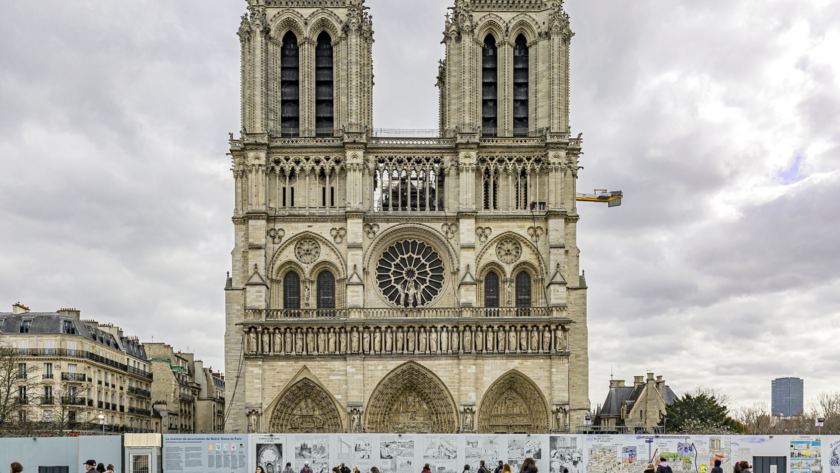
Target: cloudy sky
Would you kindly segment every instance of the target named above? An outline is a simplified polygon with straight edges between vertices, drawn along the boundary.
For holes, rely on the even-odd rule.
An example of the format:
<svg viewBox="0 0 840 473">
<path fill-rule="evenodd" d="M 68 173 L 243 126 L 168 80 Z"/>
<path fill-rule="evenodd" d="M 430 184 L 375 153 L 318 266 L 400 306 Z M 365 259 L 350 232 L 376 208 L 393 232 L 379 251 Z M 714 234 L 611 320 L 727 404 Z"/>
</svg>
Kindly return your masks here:
<svg viewBox="0 0 840 473">
<path fill-rule="evenodd" d="M 654 369 L 680 394 L 702 383 L 729 391 L 736 405 L 769 400 L 771 378 L 782 376 L 804 377 L 807 397 L 840 387 L 840 59 L 840 3 L 828 0 L 569 0 L 566 7 L 572 18 L 572 127 L 585 135 L 579 190 L 620 189 L 627 195 L 621 208 L 582 204 L 579 243 L 588 281 L 592 407 L 604 400 L 611 370 L 622 380 Z M 164 341 L 196 353 L 215 368 L 222 368 L 223 288 L 232 246 L 233 183 L 226 154 L 227 133 L 238 130 L 239 48 L 235 34 L 245 1 L 139 0 L 128 2 L 42 0 L 6 4 L 0 23 L 0 310 L 8 311 L 17 300 L 40 312 L 75 306 L 86 317 L 114 323 L 146 340 Z M 370 0 L 375 26 L 375 127 L 434 128 L 437 124 L 435 78 L 444 14 L 451 0 Z"/>
</svg>

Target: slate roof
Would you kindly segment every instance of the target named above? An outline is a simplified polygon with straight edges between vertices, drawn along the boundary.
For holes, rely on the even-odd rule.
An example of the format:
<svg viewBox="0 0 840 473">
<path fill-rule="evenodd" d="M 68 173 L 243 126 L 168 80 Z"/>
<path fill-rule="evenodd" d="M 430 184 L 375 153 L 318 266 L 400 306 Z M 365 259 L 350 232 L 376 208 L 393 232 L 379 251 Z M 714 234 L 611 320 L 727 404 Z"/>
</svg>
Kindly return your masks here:
<svg viewBox="0 0 840 473">
<path fill-rule="evenodd" d="M 623 401 L 627 401 L 627 411 L 629 412 L 644 390 L 645 384 L 642 384 L 636 387 L 628 386 L 619 386 L 611 387 L 598 415 L 603 416 L 611 416 L 620 417 L 621 413 L 621 406 Z M 660 394 L 667 405 L 671 404 L 676 400 L 677 396 L 669 386 L 665 385 L 663 390 Z"/>
<path fill-rule="evenodd" d="M 119 340 L 107 331 L 101 330 L 92 324 L 88 324 L 72 315 L 54 312 L 32 312 L 17 314 L 7 313 L 0 313 L 0 334 L 7 335 L 65 335 L 76 336 L 92 342 L 101 344 L 111 348 L 117 349 L 137 358 L 146 359 L 144 347 L 136 341 L 123 337 Z M 31 321 L 29 332 L 22 334 L 20 330 L 24 320 Z"/>
</svg>

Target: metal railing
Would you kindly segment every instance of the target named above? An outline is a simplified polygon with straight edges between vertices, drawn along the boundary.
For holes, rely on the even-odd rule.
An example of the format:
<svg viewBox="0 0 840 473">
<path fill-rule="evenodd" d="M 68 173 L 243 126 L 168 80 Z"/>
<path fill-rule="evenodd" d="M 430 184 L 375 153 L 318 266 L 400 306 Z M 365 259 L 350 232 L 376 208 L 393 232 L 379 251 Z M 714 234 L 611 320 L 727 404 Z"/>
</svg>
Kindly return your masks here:
<svg viewBox="0 0 840 473">
<path fill-rule="evenodd" d="M 664 426 L 613 426 L 585 425 L 576 427 L 577 434 L 587 434 L 591 433 L 600 434 L 664 434 Z"/>
<path fill-rule="evenodd" d="M 54 377 L 53 373 L 42 374 L 42 379 L 54 379 Z"/>
<path fill-rule="evenodd" d="M 53 405 L 54 403 L 54 398 L 51 396 L 47 396 L 49 397 L 45 397 L 41 398 L 40 403 L 42 405 Z"/>
<path fill-rule="evenodd" d="M 96 354 L 82 350 L 64 349 L 19 349 L 19 355 L 29 357 L 65 357 L 86 359 L 110 366 L 120 370 L 141 376 L 149 379 L 153 379 L 152 373 L 137 369 Z"/>
<path fill-rule="evenodd" d="M 61 372 L 61 380 L 71 382 L 90 382 L 93 380 L 89 377 L 87 377 L 85 373 L 77 373 Z"/>
<path fill-rule="evenodd" d="M 519 318 L 526 317 L 549 318 L 566 317 L 565 308 L 555 307 L 513 307 L 491 308 L 475 307 L 477 308 L 418 308 L 406 309 L 392 308 L 318 309 L 246 309 L 246 319 L 251 320 L 339 319 L 404 319 L 477 318 Z"/>
<path fill-rule="evenodd" d="M 187 401 L 192 402 L 194 401 L 194 397 L 192 395 L 186 394 L 179 394 L 179 399 Z"/>
<path fill-rule="evenodd" d="M 146 390 L 139 388 L 133 387 L 129 387 L 128 389 L 128 393 L 149 398 L 151 397 L 150 392 Z"/>
</svg>

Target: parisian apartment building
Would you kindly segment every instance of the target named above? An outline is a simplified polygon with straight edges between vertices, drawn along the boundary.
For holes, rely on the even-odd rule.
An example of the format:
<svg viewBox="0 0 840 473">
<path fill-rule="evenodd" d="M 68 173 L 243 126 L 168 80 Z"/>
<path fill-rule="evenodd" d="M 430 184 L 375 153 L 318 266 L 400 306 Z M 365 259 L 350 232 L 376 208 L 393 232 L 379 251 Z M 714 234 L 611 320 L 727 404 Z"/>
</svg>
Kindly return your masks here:
<svg viewBox="0 0 840 473">
<path fill-rule="evenodd" d="M 33 312 L 23 304 L 15 303 L 11 312 L 0 312 L 0 344 L 3 356 L 2 363 L 13 368 L 13 378 L 7 388 L 13 395 L 18 425 L 44 429 L 85 429 L 107 427 L 112 431 L 150 432 L 152 428 L 151 389 L 154 380 L 145 348 L 138 338 L 125 334 L 122 329 L 113 325 L 82 318 L 80 310 L 67 308 L 52 312 Z"/>
<path fill-rule="evenodd" d="M 155 377 L 152 393 L 154 416 L 154 431 L 162 433 L 216 433 L 224 431 L 224 377 L 219 373 L 215 373 L 193 354 L 177 351 L 170 345 L 163 343 L 147 343 L 145 347 L 150 359 L 151 369 Z"/>
</svg>

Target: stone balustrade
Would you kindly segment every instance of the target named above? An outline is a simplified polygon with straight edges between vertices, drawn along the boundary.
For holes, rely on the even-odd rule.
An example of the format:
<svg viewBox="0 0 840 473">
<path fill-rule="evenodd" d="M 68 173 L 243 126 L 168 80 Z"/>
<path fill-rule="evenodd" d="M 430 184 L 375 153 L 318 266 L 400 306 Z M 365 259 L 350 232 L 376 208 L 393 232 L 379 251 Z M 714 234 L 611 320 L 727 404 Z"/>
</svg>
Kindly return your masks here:
<svg viewBox="0 0 840 473">
<path fill-rule="evenodd" d="M 341 323 L 280 325 L 246 324 L 244 328 L 246 337 L 245 354 L 251 356 L 369 355 L 412 355 L 505 354 L 528 355 L 569 354 L 569 320 L 557 321 L 527 321 L 483 322 L 478 320 L 450 323 L 438 323 L 432 319 L 428 321 L 400 322 L 355 321 L 349 320 Z"/>
</svg>

